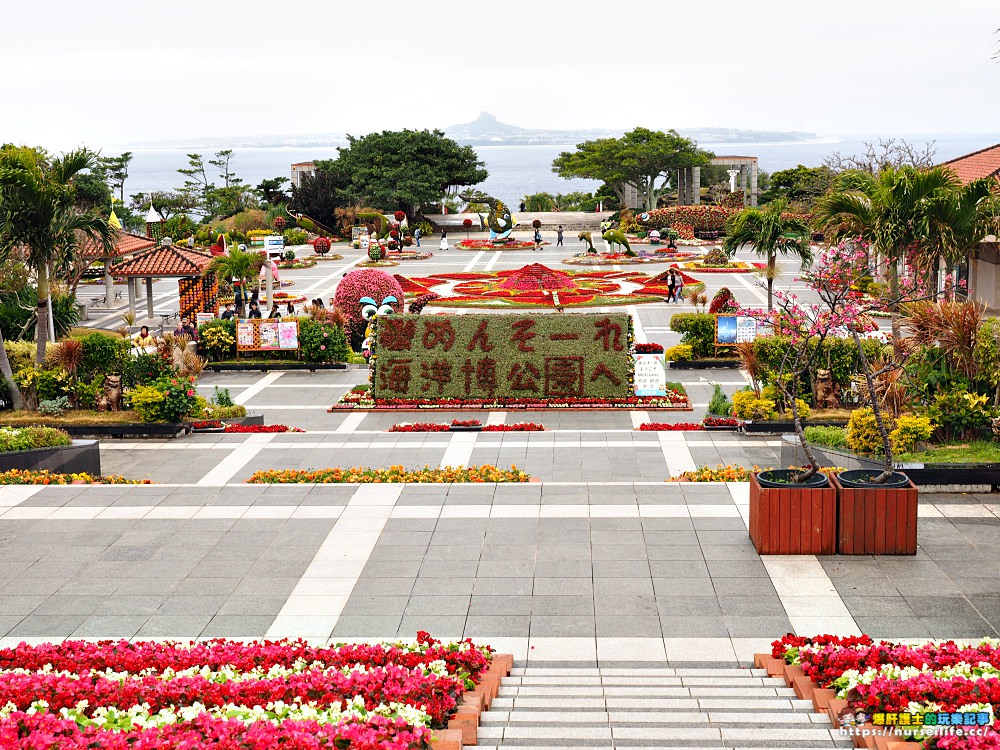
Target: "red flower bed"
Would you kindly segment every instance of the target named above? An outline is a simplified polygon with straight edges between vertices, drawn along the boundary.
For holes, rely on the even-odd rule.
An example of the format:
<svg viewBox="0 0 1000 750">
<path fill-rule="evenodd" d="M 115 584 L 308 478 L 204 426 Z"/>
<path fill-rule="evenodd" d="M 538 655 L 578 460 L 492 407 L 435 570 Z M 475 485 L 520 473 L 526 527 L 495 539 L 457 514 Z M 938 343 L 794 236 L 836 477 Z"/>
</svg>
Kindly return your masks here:
<svg viewBox="0 0 1000 750">
<path fill-rule="evenodd" d="M 737 427 L 742 423 L 739 419 L 728 417 L 721 417 L 709 416 L 704 419 L 702 424 L 706 427 Z"/>
<path fill-rule="evenodd" d="M 278 433 L 295 432 L 300 433 L 305 432 L 303 429 L 279 424 L 271 425 L 250 425 L 225 423 L 219 420 L 205 420 L 191 423 L 192 428 L 196 430 L 205 430 L 216 429 L 224 427 L 226 433 L 254 434 L 255 433 Z"/>
<path fill-rule="evenodd" d="M 407 433 L 416 432 L 446 432 L 450 430 L 449 425 L 442 423 L 399 423 L 392 426 L 387 432 L 403 432 Z"/>
<path fill-rule="evenodd" d="M 644 353 L 663 353 L 664 349 L 663 345 L 651 342 L 649 343 L 637 343 L 635 346 L 635 351 L 637 354 Z"/>
<path fill-rule="evenodd" d="M 529 422 L 523 423 L 488 425 L 483 427 L 482 432 L 513 432 L 536 431 L 545 431 L 546 428 L 541 424 Z"/>
<path fill-rule="evenodd" d="M 429 727 L 443 727 L 470 680 L 478 680 L 488 666 L 491 650 L 470 643 L 442 644 L 421 631 L 416 645 L 361 644 L 319 648 L 300 641 L 238 643 L 221 639 L 189 644 L 113 641 L 90 643 L 76 641 L 0 650 L 0 747 L 24 750 L 91 750 L 166 750 L 174 748 L 237 750 L 295 749 L 412 750 L 429 746 Z"/>
<path fill-rule="evenodd" d="M 393 425 L 388 432 L 447 432 L 453 427 L 481 427 L 481 432 L 511 432 L 534 431 L 545 431 L 544 425 L 531 422 L 508 424 L 487 425 L 483 426 L 480 420 L 453 420 L 450 425 L 443 423 L 402 423 Z"/>
<path fill-rule="evenodd" d="M 644 423 L 639 426 L 639 431 L 699 431 L 704 429 L 703 425 L 699 423 L 657 423 Z"/>
</svg>

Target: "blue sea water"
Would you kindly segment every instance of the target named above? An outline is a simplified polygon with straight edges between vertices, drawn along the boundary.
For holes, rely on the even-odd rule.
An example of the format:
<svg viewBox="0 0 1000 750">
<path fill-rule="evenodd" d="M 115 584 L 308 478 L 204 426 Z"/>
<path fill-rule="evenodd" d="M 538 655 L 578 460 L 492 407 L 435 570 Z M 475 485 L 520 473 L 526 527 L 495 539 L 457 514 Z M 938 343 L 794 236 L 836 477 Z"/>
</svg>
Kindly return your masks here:
<svg viewBox="0 0 1000 750">
<path fill-rule="evenodd" d="M 580 179 L 566 180 L 551 171 L 552 160 L 561 152 L 574 149 L 572 144 L 521 146 L 476 146 L 475 150 L 486 165 L 490 177 L 478 188 L 512 204 L 518 203 L 523 196 L 539 192 L 560 193 L 596 190 L 600 185 L 598 181 Z M 819 166 L 834 150 L 843 154 L 857 154 L 863 151 L 865 141 L 877 140 L 865 135 L 808 142 L 737 144 L 705 144 L 717 154 L 758 156 L 760 169 L 772 172 L 802 164 L 806 166 Z M 249 185 L 256 185 L 263 179 L 290 175 L 291 163 L 337 158 L 337 148 L 276 147 L 278 148 L 236 148 L 230 168 Z M 183 185 L 184 177 L 175 170 L 187 166 L 187 154 L 198 149 L 132 149 L 134 155 L 125 189 L 126 194 L 175 189 Z M 929 141 L 935 141 L 937 162 L 941 162 L 996 144 L 1000 139 L 998 134 L 964 134 L 960 135 L 926 135 L 902 136 L 919 147 Z M 210 159 L 212 149 L 199 150 Z M 108 149 L 107 156 L 119 153 Z"/>
</svg>

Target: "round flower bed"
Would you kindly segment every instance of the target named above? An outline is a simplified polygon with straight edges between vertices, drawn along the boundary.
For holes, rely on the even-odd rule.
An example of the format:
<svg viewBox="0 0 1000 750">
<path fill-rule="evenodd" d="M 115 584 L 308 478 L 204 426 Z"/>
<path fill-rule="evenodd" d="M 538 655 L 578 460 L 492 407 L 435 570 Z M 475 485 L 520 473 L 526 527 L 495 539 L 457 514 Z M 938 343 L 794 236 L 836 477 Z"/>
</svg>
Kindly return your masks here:
<svg viewBox="0 0 1000 750">
<path fill-rule="evenodd" d="M 375 260 L 368 259 L 357 264 L 356 267 L 363 268 L 371 268 L 392 267 L 400 265 L 394 260 L 385 259 Z"/>
<path fill-rule="evenodd" d="M 535 248 L 533 241 L 522 241 L 511 239 L 506 240 L 470 239 L 465 239 L 456 243 L 455 248 L 465 250 L 522 250 Z M 552 244 L 543 240 L 542 245 Z"/>
<path fill-rule="evenodd" d="M 562 259 L 562 263 L 567 265 L 584 266 L 619 265 L 634 265 L 656 263 L 665 263 L 674 262 L 685 257 L 694 257 L 693 253 L 689 254 L 675 255 L 650 254 L 643 251 L 635 257 L 620 253 L 584 253 Z"/>
<path fill-rule="evenodd" d="M 513 466 L 508 470 L 490 465 L 459 467 L 405 469 L 401 464 L 385 468 L 355 467 L 345 468 L 330 468 L 315 470 L 263 470 L 255 472 L 246 482 L 253 484 L 315 483 L 518 483 L 530 481 L 529 475 Z"/>
<path fill-rule="evenodd" d="M 47 470 L 21 470 L 14 469 L 0 473 L 0 485 L 58 485 L 81 484 L 151 484 L 150 480 L 131 480 L 119 475 L 95 476 L 85 473 L 64 474 L 60 473 L 51 473 Z"/>
<path fill-rule="evenodd" d="M 273 301 L 277 304 L 286 304 L 290 302 L 293 304 L 300 304 L 306 302 L 306 296 L 303 295 L 277 291 L 273 295 Z M 268 301 L 266 295 L 264 295 L 260 298 L 263 303 Z"/>
<path fill-rule="evenodd" d="M 318 261 L 314 258 L 309 258 L 300 260 L 298 259 L 291 261 L 286 260 L 278 262 L 279 269 L 305 269 L 315 267 Z"/>
<path fill-rule="evenodd" d="M 304 750 L 351 747 L 360 750 L 405 750 L 430 747 L 431 729 L 443 727 L 469 685 L 483 678 L 492 657 L 492 648 L 474 646 L 470 640 L 445 645 L 421 631 L 415 644 L 351 644 L 328 647 L 311 646 L 300 639 L 243 643 L 220 639 L 190 644 L 114 641 L 91 643 L 72 641 L 0 650 L 0 689 L 6 704 L 0 711 L 0 743 L 6 748 L 141 748 L 149 750 L 176 748 L 293 748 Z"/>
</svg>

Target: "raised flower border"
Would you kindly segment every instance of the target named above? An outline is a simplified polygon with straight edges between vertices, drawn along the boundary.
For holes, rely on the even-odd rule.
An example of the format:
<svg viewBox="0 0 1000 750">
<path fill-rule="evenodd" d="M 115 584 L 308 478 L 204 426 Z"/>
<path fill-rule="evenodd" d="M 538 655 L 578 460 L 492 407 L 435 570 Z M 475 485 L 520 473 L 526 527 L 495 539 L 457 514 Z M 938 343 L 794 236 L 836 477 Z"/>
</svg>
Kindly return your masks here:
<svg viewBox="0 0 1000 750">
<path fill-rule="evenodd" d="M 258 470 L 245 482 L 251 484 L 272 484 L 301 483 L 316 484 L 339 483 L 359 484 L 366 483 L 520 483 L 532 481 L 530 475 L 513 465 L 507 470 L 491 465 L 433 468 L 426 466 L 422 468 L 408 469 L 399 464 L 385 468 L 357 467 L 308 470 L 279 469 Z"/>
</svg>

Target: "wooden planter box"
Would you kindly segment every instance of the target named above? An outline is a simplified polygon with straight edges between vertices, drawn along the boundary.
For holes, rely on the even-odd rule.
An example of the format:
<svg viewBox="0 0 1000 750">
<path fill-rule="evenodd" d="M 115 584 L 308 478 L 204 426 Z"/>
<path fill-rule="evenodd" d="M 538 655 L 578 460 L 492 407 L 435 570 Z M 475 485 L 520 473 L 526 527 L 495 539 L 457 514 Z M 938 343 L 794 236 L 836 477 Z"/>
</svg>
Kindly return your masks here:
<svg viewBox="0 0 1000 750">
<path fill-rule="evenodd" d="M 797 554 L 826 555 L 835 554 L 837 549 L 837 489 L 831 484 L 827 488 L 814 489 L 791 486 L 779 488 L 761 488 L 754 473 L 750 480 L 749 526 L 750 538 L 759 554 Z"/>
<path fill-rule="evenodd" d="M 837 553 L 845 555 L 915 555 L 917 546 L 917 515 L 918 491 L 911 480 L 908 487 L 895 489 L 878 487 L 858 488 L 843 488 L 833 476 L 832 481 L 836 489 L 840 511 L 837 527 Z"/>
</svg>

